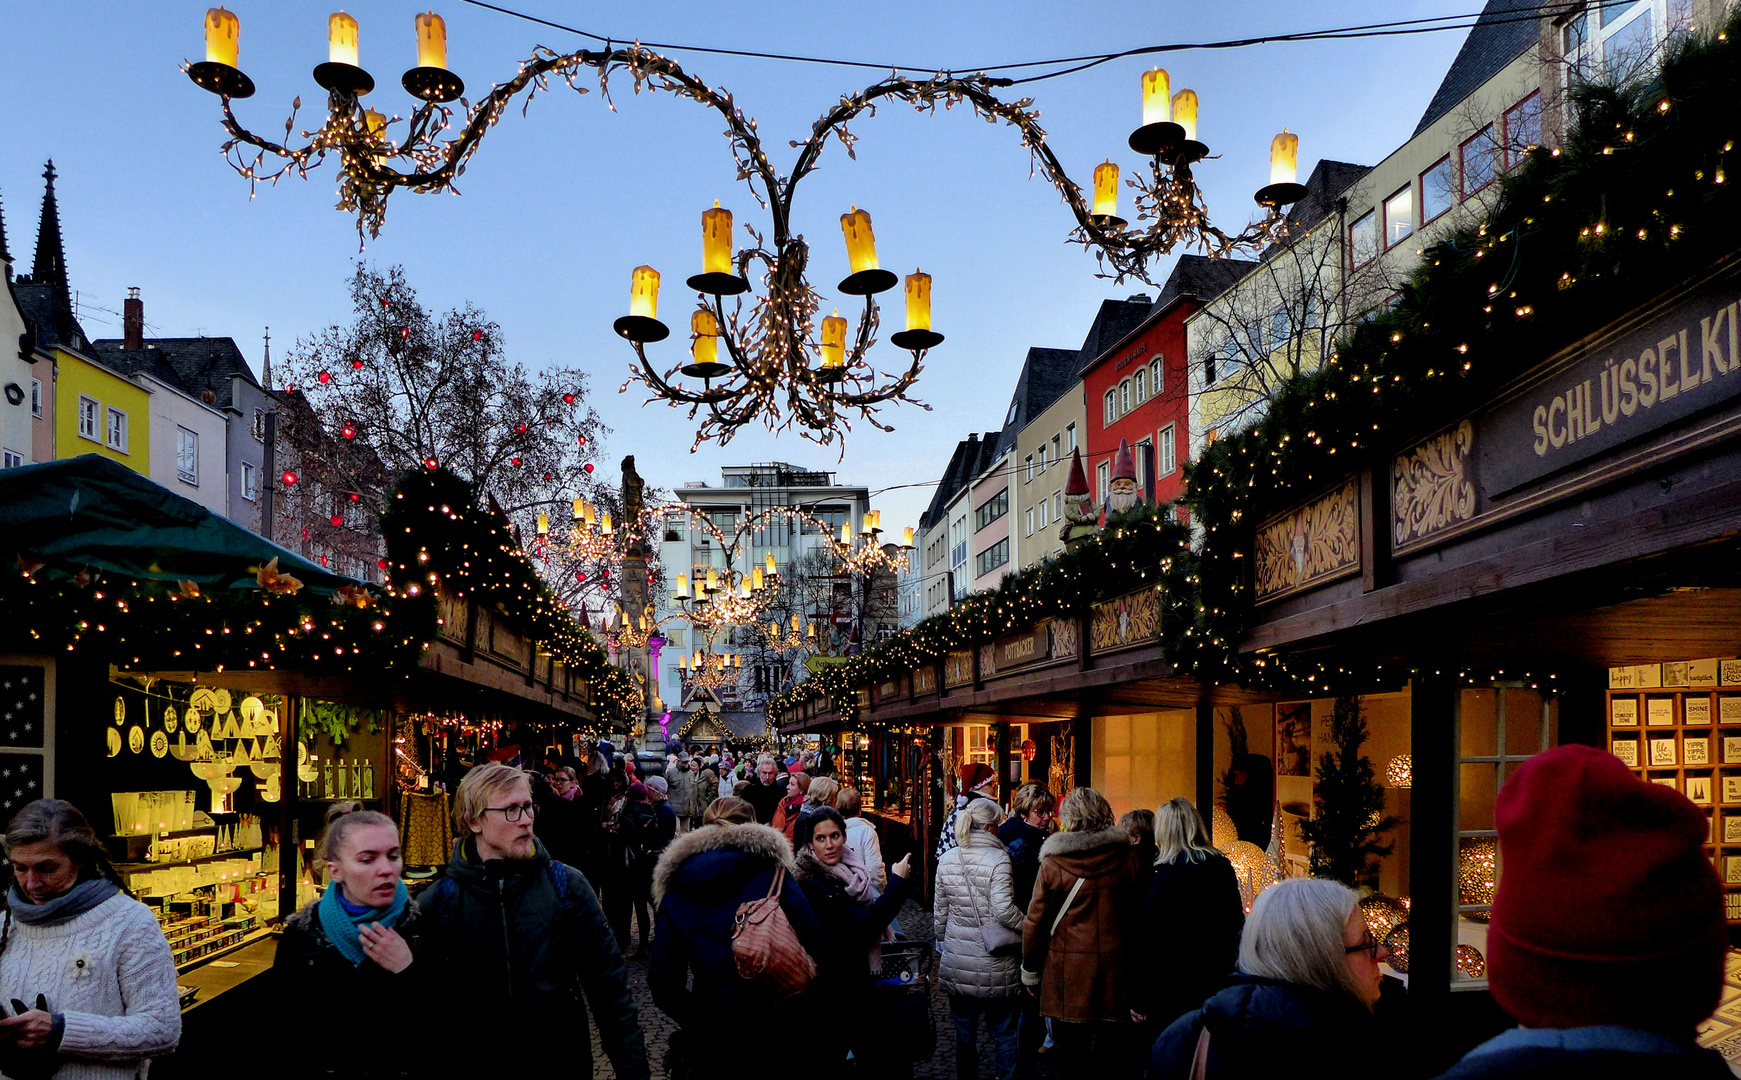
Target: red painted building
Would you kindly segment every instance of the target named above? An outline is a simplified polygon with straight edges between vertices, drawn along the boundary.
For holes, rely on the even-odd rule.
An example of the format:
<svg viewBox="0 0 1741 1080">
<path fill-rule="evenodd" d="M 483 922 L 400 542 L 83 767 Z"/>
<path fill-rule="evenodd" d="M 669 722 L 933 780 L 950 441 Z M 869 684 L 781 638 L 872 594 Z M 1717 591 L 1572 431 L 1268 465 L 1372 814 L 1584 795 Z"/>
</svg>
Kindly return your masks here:
<svg viewBox="0 0 1741 1080">
<path fill-rule="evenodd" d="M 1103 505 L 1109 488 L 1114 458 L 1122 439 L 1136 449 L 1139 486 L 1148 500 L 1164 504 L 1182 496 L 1184 488 L 1182 467 L 1190 445 L 1185 321 L 1190 315 L 1252 269 L 1255 263 L 1187 255 L 1181 257 L 1147 317 L 1133 330 L 1094 357 L 1081 371 L 1087 408 L 1087 433 L 1084 462 L 1096 504 Z"/>
</svg>

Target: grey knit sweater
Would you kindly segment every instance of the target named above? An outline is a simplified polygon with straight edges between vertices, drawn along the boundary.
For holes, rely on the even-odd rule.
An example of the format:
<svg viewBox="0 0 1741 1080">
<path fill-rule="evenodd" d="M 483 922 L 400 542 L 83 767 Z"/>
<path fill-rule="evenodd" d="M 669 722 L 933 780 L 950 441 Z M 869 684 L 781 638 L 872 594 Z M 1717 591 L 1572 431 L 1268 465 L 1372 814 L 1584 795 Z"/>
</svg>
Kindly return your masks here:
<svg viewBox="0 0 1741 1080">
<path fill-rule="evenodd" d="M 120 893 L 95 908 L 57 926 L 29 926 L 13 919 L 4 952 L 0 952 L 0 1002 L 16 998 L 31 1004 L 38 993 L 45 995 L 51 1011 L 63 1014 L 66 1019 L 56 1080 L 119 1080 L 146 1077 L 150 1058 L 173 1052 L 180 1040 L 181 1022 L 174 964 L 168 944 L 149 908 Z"/>
</svg>

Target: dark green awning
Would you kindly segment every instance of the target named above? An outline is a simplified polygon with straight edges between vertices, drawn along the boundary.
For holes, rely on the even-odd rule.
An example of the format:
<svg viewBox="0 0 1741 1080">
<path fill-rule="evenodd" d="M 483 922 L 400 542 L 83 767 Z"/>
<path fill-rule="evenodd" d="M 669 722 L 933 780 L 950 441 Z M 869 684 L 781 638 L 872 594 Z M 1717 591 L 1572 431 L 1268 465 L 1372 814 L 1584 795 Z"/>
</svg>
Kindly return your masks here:
<svg viewBox="0 0 1741 1080">
<path fill-rule="evenodd" d="M 361 583 L 333 572 L 252 532 L 104 456 L 89 454 L 70 459 L 0 471 L 0 558 L 44 563 L 43 574 L 71 575 L 85 568 L 138 578 L 195 582 L 206 589 L 257 589 L 256 569 L 277 557 L 279 572 L 295 576 L 308 588 L 323 592 Z"/>
</svg>

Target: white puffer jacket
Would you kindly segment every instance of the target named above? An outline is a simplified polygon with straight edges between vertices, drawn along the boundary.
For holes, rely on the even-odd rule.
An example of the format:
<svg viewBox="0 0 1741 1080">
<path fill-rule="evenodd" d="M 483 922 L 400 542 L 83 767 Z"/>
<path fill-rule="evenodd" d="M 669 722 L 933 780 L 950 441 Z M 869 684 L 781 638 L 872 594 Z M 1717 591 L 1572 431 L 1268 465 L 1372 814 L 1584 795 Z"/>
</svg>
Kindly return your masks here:
<svg viewBox="0 0 1741 1080">
<path fill-rule="evenodd" d="M 980 928 L 982 919 L 998 922 L 1011 929 L 1020 931 L 1024 914 L 1014 901 L 1012 867 L 1003 842 L 993 833 L 977 829 L 969 834 L 968 844 L 947 850 L 938 865 L 934 902 L 935 936 L 940 948 L 939 981 L 947 993 L 982 998 L 1014 997 L 1021 993 L 1019 955 L 991 957 L 985 949 Z"/>
</svg>

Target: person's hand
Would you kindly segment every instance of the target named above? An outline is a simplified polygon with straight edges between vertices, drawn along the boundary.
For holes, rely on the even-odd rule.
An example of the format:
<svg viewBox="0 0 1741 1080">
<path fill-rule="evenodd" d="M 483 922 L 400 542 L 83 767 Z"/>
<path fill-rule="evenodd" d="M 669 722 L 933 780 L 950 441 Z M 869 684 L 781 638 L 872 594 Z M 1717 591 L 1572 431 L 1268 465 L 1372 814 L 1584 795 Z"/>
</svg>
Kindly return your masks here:
<svg viewBox="0 0 1741 1080">
<path fill-rule="evenodd" d="M 365 923 L 359 929 L 359 938 L 366 956 L 386 971 L 393 973 L 401 972 L 411 965 L 413 958 L 409 945 L 399 933 L 378 923 Z"/>
<path fill-rule="evenodd" d="M 1145 1014 L 1140 1013 L 1134 1009 L 1130 1009 L 1130 1016 L 1132 1021 L 1139 1024 L 1146 1022 L 1147 1018 Z"/>
<path fill-rule="evenodd" d="M 905 878 L 909 875 L 911 857 L 911 853 L 908 853 L 890 868 L 890 873 L 894 876 Z"/>
<path fill-rule="evenodd" d="M 32 1009 L 10 1018 L 0 1020 L 0 1036 L 9 1037 L 18 1048 L 28 1050 L 43 1046 L 52 1034 L 53 1024 L 53 1015 L 47 1011 Z"/>
</svg>

